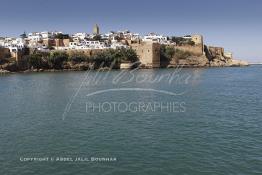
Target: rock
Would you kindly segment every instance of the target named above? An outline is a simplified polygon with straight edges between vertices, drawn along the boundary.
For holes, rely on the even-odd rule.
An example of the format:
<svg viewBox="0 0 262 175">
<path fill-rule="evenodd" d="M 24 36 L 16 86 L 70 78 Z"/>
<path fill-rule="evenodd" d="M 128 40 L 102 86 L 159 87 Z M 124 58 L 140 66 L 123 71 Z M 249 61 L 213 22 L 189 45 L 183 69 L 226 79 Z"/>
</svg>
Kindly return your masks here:
<svg viewBox="0 0 262 175">
<path fill-rule="evenodd" d="M 100 71 L 107 71 L 112 70 L 108 67 L 102 67 L 97 69 Z"/>
<path fill-rule="evenodd" d="M 189 64 L 202 67 L 207 65 L 209 62 L 207 58 L 203 55 L 204 56 L 191 56 L 186 59 L 186 61 L 187 59 Z"/>
<path fill-rule="evenodd" d="M 236 67 L 241 66 L 247 66 L 250 64 L 246 61 L 240 60 L 232 59 L 230 63 L 229 62 L 229 66 L 233 66 L 231 67 L 238 66 Z"/>
<path fill-rule="evenodd" d="M 72 64 L 71 64 L 68 62 L 67 62 L 63 64 L 63 69 L 71 69 Z"/>
<path fill-rule="evenodd" d="M 72 70 L 82 70 L 80 71 L 84 70 L 87 70 L 91 68 L 91 65 L 89 63 L 85 62 L 77 63 L 69 62 L 63 65 L 64 70 L 65 69 Z"/>
<path fill-rule="evenodd" d="M 26 70 L 22 72 L 27 73 L 31 72 L 31 70 L 29 69 Z"/>
<path fill-rule="evenodd" d="M 166 67 L 168 68 L 176 68 L 178 66 L 174 64 L 171 64 Z"/>
<path fill-rule="evenodd" d="M 217 57 L 211 61 L 210 62 L 210 66 L 213 67 L 223 67 L 227 65 L 227 62 L 223 59 L 217 58 Z"/>
<path fill-rule="evenodd" d="M 182 65 L 184 67 L 202 67 L 209 66 L 209 60 L 203 55 L 201 56 L 190 56 L 185 59 L 179 59 L 177 64 L 180 65 Z M 167 66 L 170 67 L 171 67 L 171 65 Z"/>
<path fill-rule="evenodd" d="M 0 69 L 0 74 L 10 73 L 10 71 L 2 69 Z"/>
<path fill-rule="evenodd" d="M 14 62 L 10 63 L 6 63 L 2 65 L 2 69 L 12 72 L 17 72 L 18 71 L 18 67 L 16 63 Z"/>
<path fill-rule="evenodd" d="M 120 65 L 120 69 L 131 69 L 133 65 L 132 63 L 121 63 Z"/>
</svg>

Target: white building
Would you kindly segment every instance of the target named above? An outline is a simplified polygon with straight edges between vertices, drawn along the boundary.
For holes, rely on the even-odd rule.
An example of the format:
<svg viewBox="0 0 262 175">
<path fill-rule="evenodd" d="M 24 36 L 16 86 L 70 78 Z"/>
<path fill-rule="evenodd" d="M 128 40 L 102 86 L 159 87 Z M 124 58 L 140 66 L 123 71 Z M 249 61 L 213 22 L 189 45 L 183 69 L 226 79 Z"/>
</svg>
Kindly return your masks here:
<svg viewBox="0 0 262 175">
<path fill-rule="evenodd" d="M 69 45 L 69 49 L 77 49 L 75 50 L 80 49 L 104 49 L 108 48 L 104 42 L 96 41 L 92 41 L 84 40 L 80 42 L 70 42 Z"/>
<path fill-rule="evenodd" d="M 133 33 L 128 30 L 124 30 L 126 31 L 120 31 L 120 32 L 124 37 L 126 39 L 132 40 L 136 40 L 140 38 L 140 35 L 137 33 Z"/>
<path fill-rule="evenodd" d="M 121 39 L 131 40 L 135 40 L 140 38 L 140 35 L 137 33 L 133 33 L 128 30 L 123 30 L 125 31 L 120 31 L 114 32 L 112 31 L 106 34 L 102 35 L 102 38 L 106 39 L 115 40 L 116 36 L 117 37 Z"/>
<path fill-rule="evenodd" d="M 54 38 L 57 33 L 63 33 L 61 32 L 51 32 L 46 31 L 39 33 L 42 35 L 42 39 L 47 39 Z"/>
<path fill-rule="evenodd" d="M 127 48 L 128 48 L 128 46 L 120 42 L 113 42 L 110 47 L 110 48 L 114 49 Z"/>
<path fill-rule="evenodd" d="M 154 42 L 163 43 L 163 44 L 167 42 L 167 37 L 162 35 L 160 35 L 153 33 L 149 33 L 148 35 L 144 36 L 145 37 L 141 40 L 146 41 L 150 41 Z"/>
<path fill-rule="evenodd" d="M 44 39 L 48 39 L 56 37 L 54 36 L 58 34 L 62 34 L 64 33 L 60 32 L 55 31 L 55 32 L 44 31 L 42 32 L 33 32 L 28 34 L 28 40 L 36 42 L 42 41 Z"/>
<path fill-rule="evenodd" d="M 87 33 L 76 33 L 72 35 L 72 38 L 75 39 L 76 38 L 80 40 L 83 40 L 89 36 Z"/>
<path fill-rule="evenodd" d="M 28 34 L 28 38 L 30 41 L 37 42 L 42 41 L 43 38 L 41 33 L 37 32 L 32 32 L 34 33 L 30 33 Z"/>
<path fill-rule="evenodd" d="M 26 45 L 26 43 L 24 39 L 22 38 L 15 38 L 7 37 L 5 38 L 1 38 L 0 41 L 0 46 L 6 48 L 7 48 L 11 51 L 9 52 L 17 52 L 19 50 L 25 49 L 24 48 Z"/>
</svg>

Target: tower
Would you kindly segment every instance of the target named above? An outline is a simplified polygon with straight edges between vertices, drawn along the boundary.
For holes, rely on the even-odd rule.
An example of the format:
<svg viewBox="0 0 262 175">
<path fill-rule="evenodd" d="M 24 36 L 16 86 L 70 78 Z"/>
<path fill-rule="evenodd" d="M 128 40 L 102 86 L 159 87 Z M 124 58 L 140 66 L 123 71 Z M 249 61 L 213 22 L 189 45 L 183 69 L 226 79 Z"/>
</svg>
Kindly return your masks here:
<svg viewBox="0 0 262 175">
<path fill-rule="evenodd" d="M 96 23 L 95 26 L 93 28 L 93 34 L 95 35 L 99 35 L 99 27 Z"/>
<path fill-rule="evenodd" d="M 203 42 L 203 36 L 201 35 L 192 35 L 192 41 L 194 41 L 196 45 L 201 44 L 202 46 Z"/>
</svg>

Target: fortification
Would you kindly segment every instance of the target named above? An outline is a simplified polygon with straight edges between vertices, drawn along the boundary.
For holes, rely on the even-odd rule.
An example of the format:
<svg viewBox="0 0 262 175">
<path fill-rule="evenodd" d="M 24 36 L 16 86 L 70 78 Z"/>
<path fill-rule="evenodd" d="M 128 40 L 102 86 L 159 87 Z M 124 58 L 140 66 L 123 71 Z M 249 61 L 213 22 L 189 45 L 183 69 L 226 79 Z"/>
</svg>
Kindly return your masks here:
<svg viewBox="0 0 262 175">
<path fill-rule="evenodd" d="M 100 49 L 80 49 L 76 50 L 66 50 L 61 52 L 65 52 L 69 54 L 69 55 L 73 54 L 77 54 L 81 53 L 86 56 L 91 57 L 89 56 L 93 56 L 97 54 L 102 52 L 104 50 Z M 53 50 L 50 52 L 55 52 L 58 50 Z"/>
<path fill-rule="evenodd" d="M 187 45 L 183 45 L 181 46 L 175 46 L 175 49 L 178 49 L 186 52 L 190 52 L 192 55 L 199 56 L 204 55 L 204 53 L 203 46 L 201 45 L 193 45 L 195 46 Z"/>
<path fill-rule="evenodd" d="M 10 53 L 9 49 L 7 48 L 0 48 L 0 59 L 2 59 L 7 58 L 11 56 Z"/>
<path fill-rule="evenodd" d="M 131 48 L 135 50 L 140 60 L 141 64 L 148 68 L 159 68 L 160 66 L 160 45 L 159 43 L 149 42 L 138 42 L 140 43 L 136 43 L 130 44 Z"/>
<path fill-rule="evenodd" d="M 189 52 L 194 55 L 196 56 L 200 56 L 205 54 L 204 49 L 204 45 L 203 36 L 201 35 L 191 35 L 191 41 L 195 42 L 194 43 L 194 45 L 184 44 L 186 45 L 177 45 L 176 44 L 175 49 L 183 50 L 181 51 Z"/>
<path fill-rule="evenodd" d="M 203 45 L 203 36 L 201 35 L 192 35 L 191 37 L 193 38 L 191 40 L 197 45 Z"/>
<path fill-rule="evenodd" d="M 219 56 L 224 56 L 224 48 L 220 47 L 216 47 L 210 46 L 208 48 L 211 53 L 212 56 L 218 55 Z"/>
</svg>

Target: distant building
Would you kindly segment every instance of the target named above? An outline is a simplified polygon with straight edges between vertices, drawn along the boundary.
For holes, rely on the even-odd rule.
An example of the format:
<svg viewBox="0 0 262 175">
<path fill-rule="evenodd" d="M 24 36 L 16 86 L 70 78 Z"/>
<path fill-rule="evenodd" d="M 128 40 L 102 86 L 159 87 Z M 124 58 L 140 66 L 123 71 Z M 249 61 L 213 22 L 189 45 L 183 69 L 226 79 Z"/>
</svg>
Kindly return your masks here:
<svg viewBox="0 0 262 175">
<path fill-rule="evenodd" d="M 127 48 L 129 47 L 127 45 L 120 42 L 112 42 L 110 48 L 114 49 Z"/>
<path fill-rule="evenodd" d="M 53 38 L 54 36 L 55 35 L 51 32 L 45 31 L 46 32 L 41 32 L 42 38 L 43 39 Z"/>
<path fill-rule="evenodd" d="M 83 40 L 89 36 L 87 33 L 76 33 L 72 35 L 73 40 L 80 40 L 78 39 Z"/>
<path fill-rule="evenodd" d="M 167 42 L 167 37 L 165 36 L 160 35 L 153 33 L 149 33 L 148 35 L 144 36 L 143 41 L 150 41 L 163 44 Z"/>
<path fill-rule="evenodd" d="M 28 34 L 28 39 L 31 41 L 38 42 L 42 40 L 43 38 L 40 32 L 33 32 Z"/>
<path fill-rule="evenodd" d="M 9 52 L 18 52 L 19 50 L 23 50 L 26 44 L 26 43 L 25 39 L 21 38 L 10 38 L 6 37 L 8 38 L 1 38 L 0 41 L 0 47 L 7 48 L 11 51 Z"/>
<path fill-rule="evenodd" d="M 82 40 L 84 41 L 78 42 L 69 42 L 69 49 L 75 50 L 82 49 L 106 49 L 108 48 L 104 42 L 96 41 Z"/>
<path fill-rule="evenodd" d="M 95 26 L 93 28 L 93 34 L 95 35 L 99 35 L 99 27 L 96 23 Z"/>
</svg>

